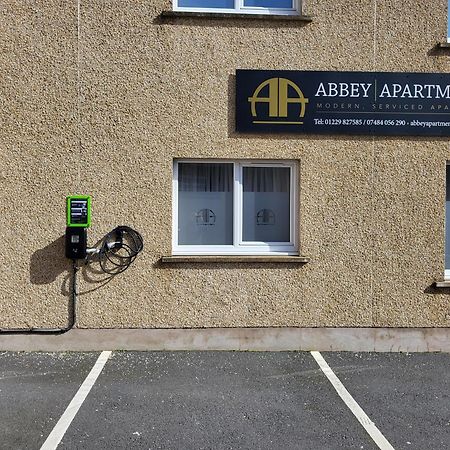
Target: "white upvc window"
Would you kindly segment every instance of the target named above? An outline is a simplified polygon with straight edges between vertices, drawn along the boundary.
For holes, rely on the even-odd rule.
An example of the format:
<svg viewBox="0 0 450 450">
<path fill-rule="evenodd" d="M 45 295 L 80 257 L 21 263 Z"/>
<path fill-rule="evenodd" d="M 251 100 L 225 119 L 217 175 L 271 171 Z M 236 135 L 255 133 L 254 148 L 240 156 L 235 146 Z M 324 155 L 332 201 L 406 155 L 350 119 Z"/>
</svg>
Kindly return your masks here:
<svg viewBox="0 0 450 450">
<path fill-rule="evenodd" d="M 447 161 L 446 170 L 446 195 L 445 218 L 445 267 L 444 280 L 450 280 L 450 161 Z"/>
<path fill-rule="evenodd" d="M 450 43 L 450 0 L 448 0 L 447 17 L 447 42 Z"/>
<path fill-rule="evenodd" d="M 174 11 L 208 12 L 212 12 L 250 14 L 257 14 L 292 15 L 299 14 L 301 0 L 174 0 L 173 7 Z"/>
<path fill-rule="evenodd" d="M 174 165 L 173 188 L 173 255 L 272 255 L 298 255 L 298 166 L 295 161 L 199 160 L 175 160 Z"/>
</svg>

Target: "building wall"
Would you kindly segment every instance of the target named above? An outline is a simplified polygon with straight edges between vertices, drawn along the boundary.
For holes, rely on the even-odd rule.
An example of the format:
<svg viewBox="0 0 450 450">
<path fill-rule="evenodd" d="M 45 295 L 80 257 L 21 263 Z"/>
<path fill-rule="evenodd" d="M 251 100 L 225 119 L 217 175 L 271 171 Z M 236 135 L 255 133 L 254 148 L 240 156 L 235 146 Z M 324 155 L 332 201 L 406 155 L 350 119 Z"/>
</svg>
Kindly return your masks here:
<svg viewBox="0 0 450 450">
<path fill-rule="evenodd" d="M 161 11 L 172 9 L 170 0 L 94 0 L 83 2 L 55 0 L 5 1 L 0 8 L 0 99 L 1 205 L 0 226 L 3 242 L 0 281 L 0 327 L 63 326 L 67 320 L 70 285 L 70 263 L 64 258 L 65 196 L 73 192 L 93 195 L 93 220 L 88 239 L 92 245 L 117 224 L 128 224 L 143 233 L 146 249 L 127 271 L 108 281 L 91 266 L 81 270 L 78 322 L 79 327 L 167 327 L 332 326 L 442 327 L 450 325 L 450 298 L 446 292 L 433 289 L 433 282 L 444 274 L 444 245 L 445 166 L 450 157 L 448 138 L 344 136 L 246 136 L 234 132 L 234 76 L 236 68 L 359 71 L 449 72 L 448 53 L 433 48 L 446 37 L 446 0 L 424 2 L 397 0 L 332 1 L 305 0 L 303 12 L 313 16 L 312 23 L 238 19 L 161 19 Z M 222 263 L 161 265 L 160 256 L 171 254 L 172 167 L 174 158 L 220 158 L 295 159 L 300 163 L 300 253 L 312 259 L 305 265 L 261 263 Z"/>
</svg>

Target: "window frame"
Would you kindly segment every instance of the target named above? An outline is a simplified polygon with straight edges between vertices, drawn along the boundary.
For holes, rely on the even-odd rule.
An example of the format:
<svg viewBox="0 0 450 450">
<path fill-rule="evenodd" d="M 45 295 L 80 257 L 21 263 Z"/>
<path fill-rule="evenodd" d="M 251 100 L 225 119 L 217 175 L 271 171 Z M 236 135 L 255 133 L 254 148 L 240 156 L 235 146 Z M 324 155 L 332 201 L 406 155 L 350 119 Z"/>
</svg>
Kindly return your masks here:
<svg viewBox="0 0 450 450">
<path fill-rule="evenodd" d="M 447 43 L 450 43 L 450 0 L 448 0 L 447 5 L 447 39 Z"/>
<path fill-rule="evenodd" d="M 205 13 L 209 12 L 213 13 L 236 14 L 256 14 L 279 15 L 299 15 L 301 10 L 301 0 L 292 0 L 292 8 L 278 8 L 256 7 L 248 7 L 244 6 L 245 0 L 234 0 L 234 9 L 227 8 L 209 7 L 182 7 L 178 6 L 179 0 L 173 0 L 173 11 L 177 11 L 196 12 Z"/>
<path fill-rule="evenodd" d="M 276 255 L 288 255 L 293 256 L 299 254 L 298 235 L 299 214 L 298 201 L 299 197 L 298 172 L 299 165 L 297 161 L 291 160 L 242 160 L 236 159 L 232 160 L 226 159 L 177 159 L 173 161 L 172 202 L 172 252 L 173 256 L 188 255 L 259 255 L 263 256 Z M 178 245 L 178 163 L 233 163 L 233 245 Z M 242 240 L 243 224 L 243 185 L 242 180 L 244 167 L 281 167 L 290 169 L 290 242 L 255 242 Z"/>
<path fill-rule="evenodd" d="M 447 235 L 447 194 L 448 184 L 450 181 L 447 177 L 447 169 L 450 165 L 450 161 L 446 161 L 445 185 L 445 192 L 444 215 L 444 269 L 444 280 L 449 281 L 450 279 L 450 268 L 446 268 L 447 252 L 446 253 L 448 240 L 450 239 L 450 236 Z"/>
</svg>

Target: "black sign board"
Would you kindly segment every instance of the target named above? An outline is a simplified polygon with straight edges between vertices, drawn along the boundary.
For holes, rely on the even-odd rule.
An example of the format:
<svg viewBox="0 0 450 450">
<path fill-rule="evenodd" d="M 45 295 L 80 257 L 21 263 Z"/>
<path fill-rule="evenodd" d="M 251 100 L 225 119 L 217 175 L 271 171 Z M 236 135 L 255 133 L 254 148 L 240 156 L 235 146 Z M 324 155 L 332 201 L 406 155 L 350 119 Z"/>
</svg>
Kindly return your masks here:
<svg viewBox="0 0 450 450">
<path fill-rule="evenodd" d="M 247 133 L 279 133 L 340 134 L 450 136 L 450 74 L 411 73 L 289 71 L 236 70 L 236 131 Z"/>
</svg>

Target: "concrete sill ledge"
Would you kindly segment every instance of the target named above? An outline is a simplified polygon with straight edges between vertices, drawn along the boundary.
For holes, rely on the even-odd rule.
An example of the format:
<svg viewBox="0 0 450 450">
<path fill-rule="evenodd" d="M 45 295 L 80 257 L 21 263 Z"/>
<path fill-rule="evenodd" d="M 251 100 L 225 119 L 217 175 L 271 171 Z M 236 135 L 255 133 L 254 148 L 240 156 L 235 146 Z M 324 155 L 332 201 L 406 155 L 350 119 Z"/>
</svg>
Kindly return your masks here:
<svg viewBox="0 0 450 450">
<path fill-rule="evenodd" d="M 438 43 L 437 44 L 437 48 L 442 49 L 450 49 L 450 43 L 448 42 L 440 42 Z"/>
<path fill-rule="evenodd" d="M 191 255 L 187 256 L 162 256 L 159 261 L 162 264 L 196 263 L 271 263 L 294 264 L 304 264 L 309 262 L 310 258 L 302 256 L 266 256 L 226 255 L 218 256 Z"/>
<path fill-rule="evenodd" d="M 163 11 L 160 15 L 160 19 L 182 19 L 186 18 L 203 19 L 218 19 L 257 20 L 280 21 L 312 22 L 312 16 L 298 15 L 286 15 L 264 14 L 251 14 L 231 13 L 209 12 L 199 12 L 177 11 Z"/>
<path fill-rule="evenodd" d="M 435 284 L 436 288 L 450 288 L 450 280 L 439 280 L 441 281 L 436 281 Z"/>
</svg>

